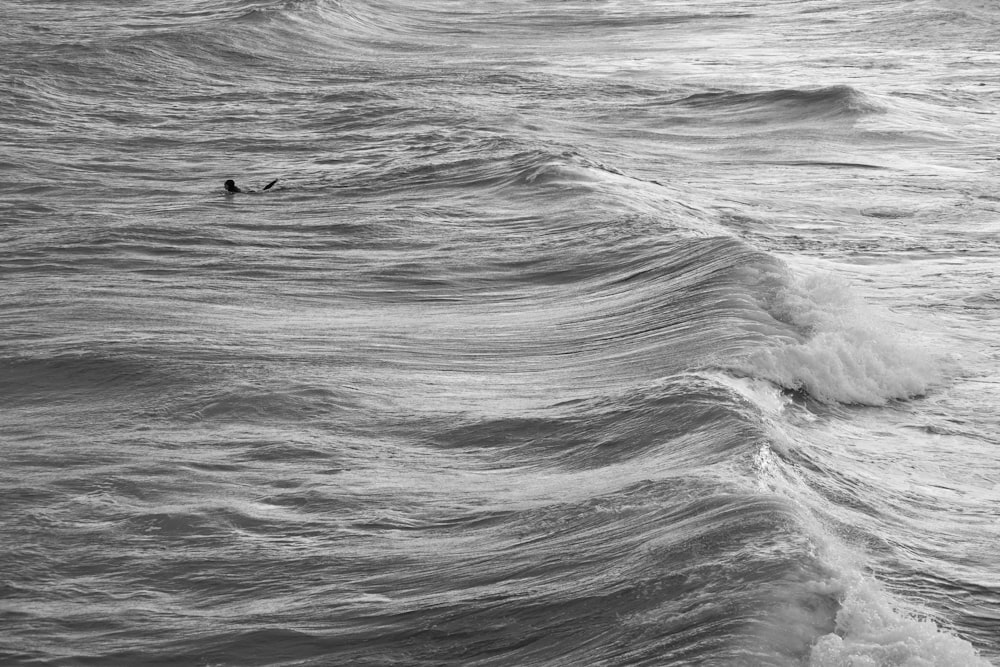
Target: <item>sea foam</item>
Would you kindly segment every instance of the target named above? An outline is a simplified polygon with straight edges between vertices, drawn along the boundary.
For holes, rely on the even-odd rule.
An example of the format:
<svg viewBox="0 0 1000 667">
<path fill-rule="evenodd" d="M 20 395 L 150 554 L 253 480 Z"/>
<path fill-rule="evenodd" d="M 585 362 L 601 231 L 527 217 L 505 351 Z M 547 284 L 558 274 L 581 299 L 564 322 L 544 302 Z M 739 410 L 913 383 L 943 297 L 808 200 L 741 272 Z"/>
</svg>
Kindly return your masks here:
<svg viewBox="0 0 1000 667">
<path fill-rule="evenodd" d="M 931 618 L 924 618 L 906 601 L 898 597 L 868 572 L 866 555 L 831 531 L 821 512 L 807 511 L 798 515 L 804 530 L 811 536 L 818 559 L 822 564 L 821 574 L 806 585 L 805 591 L 817 595 L 812 598 L 800 591 L 801 599 L 814 601 L 813 616 L 797 628 L 798 633 L 819 629 L 810 639 L 808 666 L 813 667 L 989 667 L 990 663 L 980 656 L 973 644 Z M 761 492 L 776 493 L 804 510 L 825 502 L 805 481 L 800 471 L 773 451 L 786 449 L 789 436 L 779 422 L 767 420 L 771 427 L 772 442 L 759 450 L 753 461 Z M 814 602 L 827 598 L 835 603 L 831 617 L 825 617 L 826 607 Z M 754 387 L 754 394 L 766 393 Z"/>
<path fill-rule="evenodd" d="M 987 667 L 991 664 L 981 657 L 970 643 L 941 629 L 931 620 L 913 618 L 895 609 L 889 598 L 876 583 L 858 575 L 848 585 L 836 617 L 836 629 L 815 642 L 811 650 L 810 665 L 814 667 Z"/>
<path fill-rule="evenodd" d="M 771 381 L 787 389 L 806 392 L 815 399 L 829 403 L 882 405 L 893 399 L 903 399 L 924 394 L 940 377 L 939 360 L 887 313 L 861 299 L 845 280 L 831 274 L 815 273 L 799 277 L 785 273 L 769 273 L 754 276 L 759 302 L 770 317 L 790 327 L 792 335 L 772 338 L 774 343 L 753 351 L 733 364 L 733 369 L 742 374 Z"/>
</svg>

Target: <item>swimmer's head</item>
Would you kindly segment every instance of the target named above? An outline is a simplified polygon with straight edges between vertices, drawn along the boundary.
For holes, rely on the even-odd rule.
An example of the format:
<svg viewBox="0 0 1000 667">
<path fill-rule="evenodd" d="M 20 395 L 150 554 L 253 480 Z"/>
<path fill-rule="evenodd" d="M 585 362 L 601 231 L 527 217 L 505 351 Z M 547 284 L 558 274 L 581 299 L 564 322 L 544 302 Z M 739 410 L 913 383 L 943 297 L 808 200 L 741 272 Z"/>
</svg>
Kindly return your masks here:
<svg viewBox="0 0 1000 667">
<path fill-rule="evenodd" d="M 238 193 L 242 191 L 237 187 L 232 179 L 224 181 L 224 187 L 228 193 Z"/>
</svg>

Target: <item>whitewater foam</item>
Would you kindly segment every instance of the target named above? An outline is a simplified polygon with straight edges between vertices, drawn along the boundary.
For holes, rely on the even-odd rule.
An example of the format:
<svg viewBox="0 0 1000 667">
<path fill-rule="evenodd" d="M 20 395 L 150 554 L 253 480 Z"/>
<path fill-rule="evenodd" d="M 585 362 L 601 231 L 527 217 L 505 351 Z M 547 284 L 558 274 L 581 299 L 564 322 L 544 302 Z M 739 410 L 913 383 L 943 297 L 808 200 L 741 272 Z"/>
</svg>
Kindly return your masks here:
<svg viewBox="0 0 1000 667">
<path fill-rule="evenodd" d="M 761 305 L 769 316 L 789 327 L 791 336 L 772 339 L 771 345 L 755 350 L 733 364 L 733 369 L 742 374 L 771 381 L 787 389 L 806 392 L 819 401 L 831 403 L 882 405 L 893 399 L 904 399 L 924 394 L 941 377 L 937 358 L 906 332 L 885 313 L 860 298 L 846 281 L 832 274 L 814 273 L 799 276 L 789 273 L 776 274 L 768 272 L 755 276 Z"/>
<path fill-rule="evenodd" d="M 789 432 L 777 421 L 767 420 L 772 442 L 762 446 L 755 455 L 753 464 L 759 491 L 774 493 L 789 500 L 802 510 L 798 515 L 803 527 L 810 536 L 824 572 L 818 579 L 803 583 L 806 589 L 798 594 L 804 599 L 828 599 L 835 604 L 831 627 L 821 627 L 822 614 L 800 628 L 803 633 L 812 628 L 822 628 L 811 643 L 808 665 L 812 667 L 988 667 L 991 663 L 981 658 L 972 644 L 929 619 L 919 618 L 865 571 L 863 556 L 833 534 L 814 508 L 823 506 L 823 500 L 813 492 L 794 466 L 786 465 L 782 454 L 794 448 Z"/>
<path fill-rule="evenodd" d="M 809 663 L 814 667 L 988 667 L 990 663 L 981 658 L 970 643 L 941 629 L 931 620 L 913 618 L 894 607 L 888 594 L 875 582 L 856 573 L 849 577 L 836 618 L 836 631 L 820 638 L 813 646 Z"/>
</svg>

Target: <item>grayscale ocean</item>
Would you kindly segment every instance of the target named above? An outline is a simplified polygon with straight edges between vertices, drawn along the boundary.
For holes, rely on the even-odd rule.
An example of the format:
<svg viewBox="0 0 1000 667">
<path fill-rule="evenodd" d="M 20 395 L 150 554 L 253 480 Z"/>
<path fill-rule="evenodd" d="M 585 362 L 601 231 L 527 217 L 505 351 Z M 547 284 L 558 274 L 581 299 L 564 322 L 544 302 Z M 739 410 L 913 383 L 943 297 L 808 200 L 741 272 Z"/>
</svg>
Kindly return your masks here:
<svg viewBox="0 0 1000 667">
<path fill-rule="evenodd" d="M 1000 1 L 962 0 L 0 0 L 0 664 L 42 666 L 657 666 L 962 667 L 1000 664 Z"/>
</svg>

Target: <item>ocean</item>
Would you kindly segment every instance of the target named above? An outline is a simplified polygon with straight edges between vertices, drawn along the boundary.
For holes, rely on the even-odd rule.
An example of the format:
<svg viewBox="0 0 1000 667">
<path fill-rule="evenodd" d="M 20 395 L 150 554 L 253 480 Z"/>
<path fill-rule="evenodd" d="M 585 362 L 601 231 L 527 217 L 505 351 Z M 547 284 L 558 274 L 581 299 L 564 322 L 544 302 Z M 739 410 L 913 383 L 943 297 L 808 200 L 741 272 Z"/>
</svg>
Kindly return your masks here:
<svg viewBox="0 0 1000 667">
<path fill-rule="evenodd" d="M 1000 8 L 996 0 L 254 0 L 2 0 L 0 93 L 0 664 L 42 666 L 622 666 L 968 667 L 1000 663 Z"/>
</svg>

